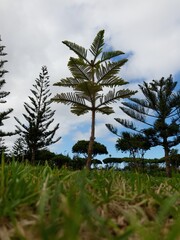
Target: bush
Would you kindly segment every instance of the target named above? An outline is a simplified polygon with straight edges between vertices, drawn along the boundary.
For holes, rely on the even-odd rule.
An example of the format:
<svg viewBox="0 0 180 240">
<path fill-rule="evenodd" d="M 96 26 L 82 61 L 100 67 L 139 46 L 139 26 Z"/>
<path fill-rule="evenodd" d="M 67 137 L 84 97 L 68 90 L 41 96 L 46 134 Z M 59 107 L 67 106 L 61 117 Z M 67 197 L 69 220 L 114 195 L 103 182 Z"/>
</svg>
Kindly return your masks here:
<svg viewBox="0 0 180 240">
<path fill-rule="evenodd" d="M 45 165 L 46 160 L 48 163 L 50 160 L 51 159 L 56 156 L 56 154 L 52 152 L 47 149 L 41 149 L 43 150 L 39 150 L 37 153 L 36 162 L 37 163 L 41 165 Z"/>
<path fill-rule="evenodd" d="M 171 166 L 175 168 L 176 169 L 178 169 L 180 165 L 180 154 L 178 154 L 170 156 L 170 158 Z"/>
<path fill-rule="evenodd" d="M 48 164 L 53 167 L 57 166 L 55 167 L 61 168 L 63 166 L 69 166 L 70 161 L 72 161 L 71 158 L 67 155 L 59 154 L 55 156 L 48 161 Z"/>
<path fill-rule="evenodd" d="M 77 156 L 74 156 L 72 161 L 71 159 L 71 162 L 69 162 L 69 167 L 74 170 L 80 170 L 84 168 L 86 164 L 86 160 L 87 159 L 83 158 Z"/>
</svg>

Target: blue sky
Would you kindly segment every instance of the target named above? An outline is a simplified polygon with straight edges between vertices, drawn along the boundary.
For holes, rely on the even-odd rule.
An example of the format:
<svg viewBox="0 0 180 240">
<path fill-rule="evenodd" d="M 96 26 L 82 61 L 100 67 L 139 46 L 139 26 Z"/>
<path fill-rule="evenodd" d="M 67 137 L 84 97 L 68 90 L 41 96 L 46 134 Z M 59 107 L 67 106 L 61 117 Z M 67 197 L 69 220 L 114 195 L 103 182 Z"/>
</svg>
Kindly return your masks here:
<svg viewBox="0 0 180 240">
<path fill-rule="evenodd" d="M 125 80 L 129 81 L 128 88 L 133 89 L 138 89 L 138 85 L 145 81 L 149 81 L 163 77 L 167 78 L 171 73 L 176 81 L 180 81 L 180 17 L 179 13 L 180 5 L 180 0 L 125 0 L 90 0 L 92 1 L 82 0 L 1 0 L 0 9 L 0 33 L 8 54 L 6 68 L 9 72 L 6 76 L 6 90 L 11 92 L 7 99 L 6 108 L 11 107 L 15 110 L 11 113 L 11 118 L 6 121 L 4 130 L 14 130 L 15 121 L 14 116 L 18 117 L 22 122 L 26 120 L 21 116 L 24 111 L 23 103 L 29 101 L 27 96 L 31 95 L 30 90 L 35 80 L 39 75 L 42 66 L 46 65 L 49 71 L 52 95 L 58 93 L 61 89 L 52 85 L 61 78 L 71 76 L 67 66 L 68 59 L 73 54 L 66 46 L 62 44 L 62 40 L 68 40 L 88 48 L 99 30 L 105 29 L 105 37 L 106 47 L 125 52 L 129 60 L 122 68 L 120 74 Z M 49 148 L 56 153 L 70 153 L 73 145 L 79 140 L 89 138 L 90 114 L 78 117 L 70 113 L 69 106 L 65 106 L 60 104 L 52 104 L 52 109 L 56 109 L 54 125 L 59 122 L 61 124 L 56 136 L 62 136 L 61 140 Z M 110 133 L 104 123 L 115 123 L 114 118 L 119 117 L 125 118 L 119 107 L 120 103 L 113 105 L 115 113 L 109 116 L 101 115 L 97 115 L 96 136 L 96 140 L 101 142 L 107 146 L 109 153 L 113 156 L 125 156 L 120 152 L 116 152 L 114 147 L 117 137 Z M 146 157 L 163 157 L 163 152 L 162 148 L 157 148 L 147 152 Z M 6 138 L 7 145 L 11 148 L 16 137 Z"/>
</svg>

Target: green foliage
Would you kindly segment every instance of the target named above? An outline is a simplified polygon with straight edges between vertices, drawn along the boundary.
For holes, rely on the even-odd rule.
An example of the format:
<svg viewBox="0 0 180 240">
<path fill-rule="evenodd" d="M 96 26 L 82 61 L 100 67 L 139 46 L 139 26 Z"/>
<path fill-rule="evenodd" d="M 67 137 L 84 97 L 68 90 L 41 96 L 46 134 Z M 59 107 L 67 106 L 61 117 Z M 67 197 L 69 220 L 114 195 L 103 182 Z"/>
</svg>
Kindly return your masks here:
<svg viewBox="0 0 180 240">
<path fill-rule="evenodd" d="M 125 119 L 115 118 L 116 121 L 121 124 L 125 127 L 134 130 L 143 134 L 148 138 L 152 146 L 159 146 L 157 145 L 163 146 L 165 158 L 169 155 L 171 148 L 179 144 L 180 140 L 180 113 L 179 115 L 180 107 L 180 91 L 175 91 L 176 86 L 178 82 L 174 82 L 171 75 L 167 79 L 161 78 L 158 82 L 157 80 L 153 80 L 149 83 L 144 82 L 142 85 L 139 85 L 140 89 L 143 94 L 145 98 L 144 99 L 134 98 L 129 98 L 130 101 L 121 103 L 125 106 L 119 108 L 122 110 L 122 111 L 132 118 L 147 125 L 149 127 L 145 129 L 139 129 L 135 126 L 133 122 Z M 167 157 L 166 165 L 167 175 L 171 177 L 170 163 Z M 108 123 L 107 127 L 114 133 L 117 134 L 117 129 Z"/>
<path fill-rule="evenodd" d="M 72 152 L 75 153 L 79 154 L 83 154 L 85 158 L 87 157 L 88 153 L 88 151 L 89 141 L 83 140 L 79 140 L 72 148 Z M 101 154 L 108 154 L 108 152 L 105 146 L 102 144 L 98 142 L 94 141 L 93 148 L 93 159 L 96 155 Z"/>
<path fill-rule="evenodd" d="M 72 77 L 65 78 L 54 84 L 55 86 L 64 87 L 72 87 L 72 92 L 59 93 L 52 98 L 52 101 L 65 104 L 71 106 L 71 112 L 79 116 L 91 111 L 91 133 L 88 150 L 88 154 L 87 167 L 90 168 L 93 152 L 93 146 L 95 135 L 95 121 L 97 112 L 108 115 L 114 112 L 113 107 L 109 106 L 111 104 L 119 100 L 124 98 L 128 98 L 133 95 L 137 91 L 130 91 L 129 89 L 125 89 L 121 90 L 120 87 L 128 83 L 118 76 L 121 67 L 127 62 L 127 59 L 122 59 L 118 61 L 113 61 L 113 58 L 119 56 L 124 53 L 120 51 L 103 52 L 104 44 L 104 30 L 100 30 L 97 34 L 90 47 L 89 51 L 91 55 L 91 59 L 89 59 L 87 53 L 88 51 L 83 47 L 69 41 L 63 41 L 63 43 L 71 49 L 77 56 L 78 58 L 70 57 L 68 64 L 69 69 L 71 73 Z M 112 88 L 106 94 L 104 91 L 105 86 L 107 88 Z"/>
<path fill-rule="evenodd" d="M 30 157 L 32 163 L 35 163 L 36 155 L 38 150 L 50 145 L 59 141 L 61 137 L 56 138 L 58 139 L 53 140 L 55 134 L 59 127 L 59 123 L 51 130 L 49 130 L 50 124 L 54 121 L 53 117 L 56 111 L 52 111 L 50 105 L 51 104 L 50 97 L 51 95 L 49 87 L 50 85 L 47 67 L 43 65 L 42 69 L 42 73 L 39 74 L 39 78 L 35 79 L 35 83 L 33 86 L 34 90 L 30 89 L 33 96 L 28 96 L 31 102 L 31 106 L 29 103 L 24 103 L 24 107 L 27 113 L 28 114 L 22 114 L 27 122 L 26 124 L 21 123 L 19 119 L 15 117 L 15 118 L 19 125 L 16 125 L 17 133 L 23 138 L 26 143 Z"/>
<path fill-rule="evenodd" d="M 98 164 L 102 164 L 102 161 L 98 159 L 93 159 L 92 162 L 92 164 L 96 167 Z"/>
<path fill-rule="evenodd" d="M 58 166 L 56 167 L 61 168 L 63 166 L 68 166 L 71 160 L 71 159 L 67 154 L 66 156 L 62 154 L 57 154 L 59 155 L 56 155 L 50 159 L 49 158 L 48 164 L 51 166 Z"/>
<path fill-rule="evenodd" d="M 180 154 L 173 154 L 175 155 L 170 155 L 169 157 L 171 165 L 175 168 L 174 169 L 178 170 L 177 169 L 179 168 L 180 164 Z M 162 158 L 162 159 L 166 160 L 163 158 Z"/>
<path fill-rule="evenodd" d="M 2 138 L 0 138 L 0 155 L 1 157 L 4 152 L 5 156 L 9 154 L 8 153 L 9 150 L 5 143 L 5 140 Z"/>
<path fill-rule="evenodd" d="M 22 161 L 26 159 L 27 155 L 26 156 L 27 152 L 27 148 L 26 143 L 24 140 L 24 138 L 20 137 L 19 138 L 15 140 L 12 150 L 12 155 L 13 153 L 14 157 L 20 161 Z"/>
<path fill-rule="evenodd" d="M 52 159 L 57 156 L 55 153 L 50 151 L 51 150 L 46 149 L 42 149 L 37 151 L 36 163 L 39 164 L 45 165 L 46 163 L 47 161 L 49 165 L 51 161 L 51 159 Z"/>
<path fill-rule="evenodd" d="M 6 46 L 1 45 L 1 37 L 0 40 L 0 57 L 2 57 L 2 59 L 0 61 L 0 91 L 3 86 L 4 88 L 4 86 L 6 82 L 4 78 L 3 78 L 4 76 L 8 71 L 4 69 L 4 64 L 8 61 L 3 59 L 4 56 L 7 55 L 7 54 L 3 52 L 5 47 Z M 9 114 L 14 110 L 11 108 L 8 109 L 8 110 L 0 112 L 0 126 L 2 126 L 4 125 L 3 121 L 9 118 Z M 6 100 L 4 100 L 5 96 L 6 98 L 10 93 L 11 92 L 1 91 L 0 92 L 0 103 L 2 104 L 6 103 Z M 9 136 L 13 135 L 13 133 L 11 132 L 6 132 L 8 133 L 3 132 L 0 128 L 0 137 Z"/>
<path fill-rule="evenodd" d="M 121 171 L 124 170 L 122 171 L 142 172 L 150 174 L 153 174 L 154 176 L 165 175 L 165 168 L 164 170 L 165 159 L 163 158 L 159 159 L 153 158 L 155 159 L 139 158 L 135 158 L 131 157 L 129 158 L 125 157 L 121 158 L 117 158 L 109 157 L 110 158 L 105 158 L 103 161 L 104 165 L 105 163 L 105 169 L 114 168 Z M 174 156 L 174 161 L 178 160 L 178 156 L 176 159 Z M 178 170 L 176 166 L 173 168 L 177 171 Z M 173 159 L 172 161 L 172 167 L 173 165 Z"/>
<path fill-rule="evenodd" d="M 126 132 L 122 132 L 120 139 L 119 137 L 116 143 L 116 148 L 117 150 L 121 150 L 123 152 L 128 152 L 130 153 L 130 157 L 134 157 L 132 158 L 138 157 L 143 158 L 146 151 L 150 149 L 151 145 L 151 143 L 149 142 L 147 137 L 145 137 L 141 134 L 135 134 Z"/>
<path fill-rule="evenodd" d="M 139 85 L 140 88 L 146 99 L 129 98 L 130 102 L 125 102 L 121 103 L 126 107 L 120 107 L 127 115 L 137 120 L 146 124 L 152 128 L 150 128 L 139 130 L 134 126 L 133 122 L 128 121 L 123 119 L 116 118 L 115 120 L 120 123 L 124 126 L 133 130 L 139 131 L 147 135 L 154 145 L 154 146 L 161 145 L 166 148 L 169 152 L 171 147 L 177 145 L 179 142 L 179 137 L 180 131 L 179 126 L 180 118 L 179 114 L 180 98 L 180 93 L 178 90 L 177 94 L 174 90 L 178 82 L 173 82 L 172 76 L 168 77 L 170 78 L 165 79 L 163 78 L 158 81 L 154 80 L 148 84 L 145 81 L 143 85 Z M 152 117 L 156 119 L 153 123 L 148 122 L 148 118 L 146 121 L 146 116 L 148 117 Z M 164 146 L 164 140 L 169 138 L 172 140 L 167 141 L 167 146 Z"/>
<path fill-rule="evenodd" d="M 82 158 L 78 156 L 74 156 L 72 160 L 73 161 L 70 161 L 68 166 L 70 169 L 77 170 L 81 170 L 85 168 L 86 163 L 86 159 L 84 158 Z"/>
</svg>

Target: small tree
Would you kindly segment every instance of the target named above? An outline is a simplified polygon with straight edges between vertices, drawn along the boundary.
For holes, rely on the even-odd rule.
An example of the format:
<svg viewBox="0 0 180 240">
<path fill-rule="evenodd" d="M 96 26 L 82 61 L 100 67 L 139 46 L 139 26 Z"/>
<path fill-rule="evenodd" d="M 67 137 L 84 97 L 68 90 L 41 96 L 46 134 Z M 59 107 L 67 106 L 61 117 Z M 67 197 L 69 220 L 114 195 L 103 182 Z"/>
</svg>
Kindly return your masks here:
<svg viewBox="0 0 180 240">
<path fill-rule="evenodd" d="M 100 113 L 108 115 L 114 112 L 112 107 L 108 106 L 113 103 L 119 100 L 124 98 L 128 98 L 133 95 L 136 91 L 131 91 L 127 89 L 120 90 L 120 87 L 128 83 L 121 78 L 117 75 L 121 68 L 127 61 L 127 59 L 122 59 L 115 61 L 116 58 L 124 53 L 120 51 L 103 52 L 104 42 L 104 30 L 100 30 L 94 40 L 89 50 L 92 56 L 91 60 L 87 56 L 87 50 L 83 47 L 71 42 L 67 41 L 62 42 L 71 49 L 77 56 L 78 58 L 70 57 L 68 64 L 69 70 L 71 71 L 72 77 L 65 78 L 54 84 L 55 86 L 64 87 L 71 87 L 73 92 L 60 93 L 53 97 L 52 100 L 58 103 L 62 103 L 67 105 L 71 105 L 71 112 L 79 116 L 91 111 L 91 128 L 90 139 L 88 149 L 88 155 L 86 165 L 87 168 L 90 169 L 93 152 L 93 147 L 95 136 L 95 125 L 96 113 Z M 104 88 L 112 88 L 107 93 L 103 92 Z"/>
<path fill-rule="evenodd" d="M 169 156 L 171 148 L 179 144 L 180 142 L 180 91 L 175 91 L 176 86 L 178 82 L 174 82 L 171 74 L 170 77 L 166 79 L 162 78 L 158 81 L 154 80 L 148 84 L 149 83 L 144 82 L 143 85 L 139 85 L 141 91 L 145 97 L 145 99 L 135 98 L 130 98 L 128 102 L 123 102 L 124 107 L 120 107 L 121 110 L 134 119 L 147 125 L 149 128 L 139 130 L 132 121 L 124 120 L 126 119 L 115 118 L 116 121 L 121 124 L 127 128 L 131 129 L 144 134 L 149 140 L 154 147 L 159 145 L 163 147 L 166 161 L 166 172 L 167 176 L 171 177 L 171 169 Z M 115 133 L 116 129 L 110 124 L 106 125 L 111 131 Z"/>
<path fill-rule="evenodd" d="M 12 154 L 17 158 L 15 159 L 21 160 L 23 161 L 25 156 L 27 152 L 27 146 L 25 141 L 24 138 L 20 137 L 14 142 L 14 144 L 12 150 Z"/>
<path fill-rule="evenodd" d="M 45 165 L 47 163 L 49 163 L 47 164 L 51 166 L 53 165 L 51 159 L 52 159 L 57 156 L 54 152 L 52 152 L 47 148 L 43 148 L 45 149 L 38 150 L 37 153 L 36 158 L 37 156 L 38 164 Z"/>
<path fill-rule="evenodd" d="M 72 148 L 72 152 L 75 153 L 79 154 L 83 154 L 86 159 L 88 155 L 88 151 L 89 141 L 83 140 L 79 140 Z M 93 147 L 93 152 L 92 157 L 93 159 L 96 155 L 107 154 L 108 154 L 108 152 L 105 146 L 102 144 L 95 141 L 94 142 Z"/>
<path fill-rule="evenodd" d="M 118 151 L 120 150 L 123 152 L 128 152 L 130 153 L 130 157 L 135 158 L 143 158 L 146 151 L 150 149 L 151 145 L 151 143 L 147 140 L 149 139 L 141 134 L 137 134 L 126 132 L 122 132 L 122 134 L 120 138 L 118 138 L 118 139 L 115 146 Z"/>
<path fill-rule="evenodd" d="M 6 60 L 1 59 L 0 62 L 0 90 L 2 90 L 1 89 L 4 85 L 6 82 L 4 78 L 3 78 L 4 76 L 8 71 L 4 69 L 4 64 L 8 61 Z M 3 121 L 9 118 L 9 114 L 14 110 L 11 108 L 10 108 L 6 111 L 4 111 L 0 112 L 0 126 L 4 126 Z M 6 100 L 3 99 L 11 93 L 9 92 L 4 91 L 0 91 L 0 99 L 0 103 L 6 103 Z M 6 46 L 1 45 L 1 36 L 0 38 L 0 57 L 4 57 L 6 54 L 7 56 L 7 54 L 3 52 L 3 51 L 5 47 Z M 0 131 L 0 137 L 9 136 L 13 134 L 14 133 L 9 132 L 5 132 L 1 130 Z"/>
<path fill-rule="evenodd" d="M 15 117 L 16 121 L 18 122 L 20 126 L 16 125 L 17 131 L 21 137 L 25 140 L 26 144 L 27 144 L 29 153 L 30 153 L 31 161 L 34 164 L 37 151 L 58 141 L 62 137 L 58 137 L 55 141 L 53 138 L 56 132 L 59 127 L 59 123 L 51 130 L 49 130 L 50 124 L 54 121 L 53 117 L 56 112 L 51 110 L 50 105 L 51 104 L 50 97 L 51 95 L 49 87 L 49 78 L 47 69 L 44 65 L 42 68 L 42 73 L 40 73 L 39 78 L 35 79 L 36 84 L 33 85 L 34 89 L 30 92 L 34 95 L 28 98 L 31 100 L 31 105 L 28 103 L 24 103 L 24 107 L 27 113 L 23 115 L 27 122 L 27 124 L 21 123 L 18 118 Z"/>
<path fill-rule="evenodd" d="M 4 139 L 0 137 L 0 160 L 3 152 L 4 153 L 6 157 L 8 154 L 9 150 L 7 146 L 5 144 L 5 140 Z"/>
</svg>

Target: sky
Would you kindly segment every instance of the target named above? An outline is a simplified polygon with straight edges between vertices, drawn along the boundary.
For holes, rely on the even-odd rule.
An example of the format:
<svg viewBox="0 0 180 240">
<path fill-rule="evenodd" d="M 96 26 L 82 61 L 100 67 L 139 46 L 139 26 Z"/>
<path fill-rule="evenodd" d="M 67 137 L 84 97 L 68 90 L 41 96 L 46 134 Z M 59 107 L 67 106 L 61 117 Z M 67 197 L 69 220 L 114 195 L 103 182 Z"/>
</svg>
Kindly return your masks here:
<svg viewBox="0 0 180 240">
<path fill-rule="evenodd" d="M 47 66 L 50 78 L 50 88 L 53 96 L 58 93 L 64 91 L 64 89 L 52 85 L 62 78 L 71 76 L 67 66 L 68 58 L 75 55 L 61 42 L 65 39 L 76 43 L 88 49 L 94 38 L 99 30 L 105 29 L 105 46 L 114 50 L 120 50 L 126 53 L 128 57 L 128 62 L 124 65 L 119 73 L 129 84 L 125 86 L 132 90 L 138 89 L 138 84 L 142 84 L 144 81 L 148 82 L 154 79 L 158 80 L 162 77 L 167 78 L 172 73 L 174 80 L 180 82 L 180 0 L 174 0 L 97 0 L 30 0 L 0 0 L 0 33 L 2 40 L 2 44 L 6 46 L 7 60 L 5 67 L 9 72 L 5 77 L 6 81 L 6 85 L 3 90 L 10 91 L 10 95 L 6 98 L 7 102 L 4 106 L 5 110 L 10 107 L 14 109 L 9 119 L 4 122 L 3 130 L 14 131 L 17 123 L 14 118 L 15 115 L 21 122 L 26 123 L 22 115 L 25 111 L 23 104 L 26 102 L 30 102 L 28 96 L 32 96 L 30 90 L 40 72 L 43 65 Z M 79 140 L 88 140 L 90 133 L 90 115 L 77 116 L 70 113 L 70 107 L 62 104 L 52 103 L 51 106 L 52 110 L 56 110 L 52 127 L 59 123 L 61 124 L 55 136 L 62 136 L 60 141 L 48 148 L 55 153 L 71 154 L 72 146 Z M 111 123 L 118 127 L 119 131 L 124 131 L 125 129 L 115 122 L 114 118 L 128 118 L 118 107 L 122 104 L 119 102 L 113 105 L 115 113 L 108 116 L 104 115 L 97 115 L 96 124 L 96 141 L 103 143 L 107 148 L 110 156 L 117 157 L 129 156 L 116 151 L 115 146 L 117 137 L 110 132 L 105 126 L 106 123 Z M 163 157 L 163 151 L 162 147 L 152 148 L 144 157 L 151 158 L 158 157 Z M 4 140 L 11 149 L 17 136 L 13 136 Z M 98 158 L 102 159 L 109 156 L 105 155 Z M 179 144 L 176 148 L 180 150 Z"/>
</svg>

